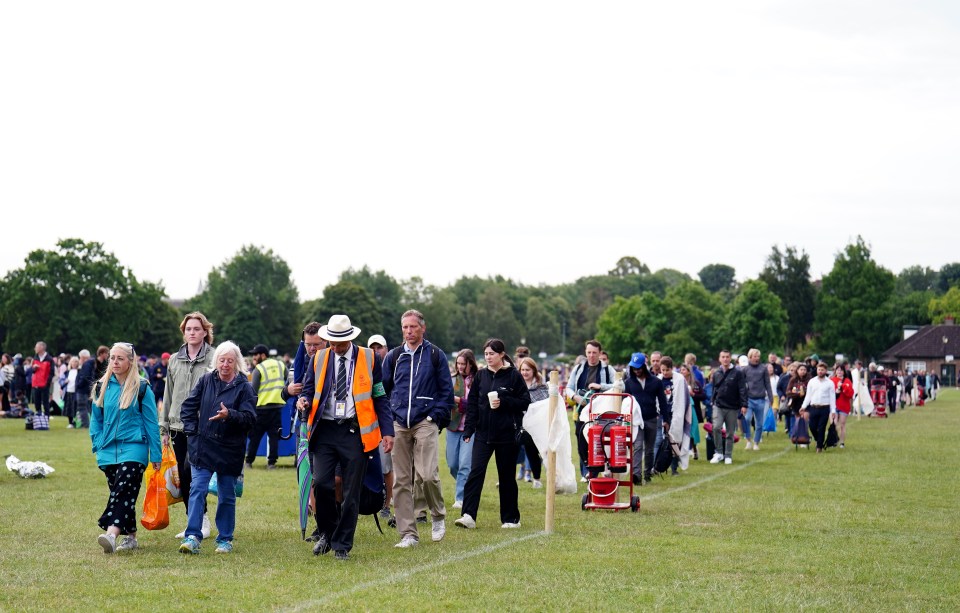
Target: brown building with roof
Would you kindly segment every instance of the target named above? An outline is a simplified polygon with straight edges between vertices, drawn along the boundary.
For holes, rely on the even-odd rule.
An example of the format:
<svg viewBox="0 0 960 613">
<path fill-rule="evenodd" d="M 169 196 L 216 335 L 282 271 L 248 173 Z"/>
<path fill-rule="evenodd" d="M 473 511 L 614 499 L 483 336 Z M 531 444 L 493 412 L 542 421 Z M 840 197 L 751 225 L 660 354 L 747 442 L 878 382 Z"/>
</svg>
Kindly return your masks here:
<svg viewBox="0 0 960 613">
<path fill-rule="evenodd" d="M 938 373 L 943 386 L 957 386 L 956 358 L 960 357 L 960 327 L 956 326 L 953 319 L 948 318 L 944 324 L 922 326 L 914 333 L 881 354 L 880 362 L 885 366 L 904 371 L 921 371 Z"/>
</svg>

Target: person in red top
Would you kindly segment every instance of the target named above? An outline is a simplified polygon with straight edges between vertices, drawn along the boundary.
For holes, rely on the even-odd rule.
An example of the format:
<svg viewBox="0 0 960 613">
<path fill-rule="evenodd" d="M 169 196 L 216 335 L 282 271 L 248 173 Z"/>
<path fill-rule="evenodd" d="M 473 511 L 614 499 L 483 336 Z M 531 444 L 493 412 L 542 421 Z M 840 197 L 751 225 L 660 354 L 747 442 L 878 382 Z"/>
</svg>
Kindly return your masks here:
<svg viewBox="0 0 960 613">
<path fill-rule="evenodd" d="M 837 364 L 834 371 L 834 375 L 830 378 L 836 390 L 836 404 L 837 412 L 834 417 L 837 429 L 840 448 L 844 448 L 846 420 L 851 410 L 852 399 L 854 395 L 851 373 L 845 369 L 842 364 Z"/>
<path fill-rule="evenodd" d="M 33 373 L 31 384 L 35 407 L 38 414 L 51 414 L 52 410 L 50 400 L 50 384 L 54 369 L 54 364 L 51 356 L 47 351 L 46 342 L 40 341 L 35 344 L 36 357 L 34 358 Z"/>
</svg>

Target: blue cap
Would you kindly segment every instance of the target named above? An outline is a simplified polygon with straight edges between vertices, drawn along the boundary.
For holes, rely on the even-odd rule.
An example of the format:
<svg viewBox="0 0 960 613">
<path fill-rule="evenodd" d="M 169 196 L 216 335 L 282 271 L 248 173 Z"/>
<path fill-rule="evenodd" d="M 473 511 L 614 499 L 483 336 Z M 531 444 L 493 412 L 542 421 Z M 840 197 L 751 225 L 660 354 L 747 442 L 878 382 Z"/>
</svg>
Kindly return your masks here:
<svg viewBox="0 0 960 613">
<path fill-rule="evenodd" d="M 632 354 L 631 359 L 628 366 L 635 368 L 640 368 L 646 365 L 646 358 L 645 354 L 641 352 L 637 352 Z"/>
</svg>

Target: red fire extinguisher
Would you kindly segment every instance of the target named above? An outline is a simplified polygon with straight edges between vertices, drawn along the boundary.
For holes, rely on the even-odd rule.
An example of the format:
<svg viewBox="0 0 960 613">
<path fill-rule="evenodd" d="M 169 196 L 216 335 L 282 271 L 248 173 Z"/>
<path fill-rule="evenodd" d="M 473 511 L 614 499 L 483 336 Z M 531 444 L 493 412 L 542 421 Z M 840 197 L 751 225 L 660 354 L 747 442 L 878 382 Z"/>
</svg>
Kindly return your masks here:
<svg viewBox="0 0 960 613">
<path fill-rule="evenodd" d="M 629 435 L 629 427 L 622 425 L 616 425 L 609 428 L 610 444 L 610 454 L 609 461 L 610 471 L 620 473 L 625 472 L 629 463 L 627 439 Z"/>
<path fill-rule="evenodd" d="M 604 427 L 598 424 L 591 426 L 588 430 L 588 454 L 587 463 L 589 468 L 601 470 L 605 468 L 606 462 L 606 456 L 604 452 L 603 439 L 603 433 Z"/>
</svg>

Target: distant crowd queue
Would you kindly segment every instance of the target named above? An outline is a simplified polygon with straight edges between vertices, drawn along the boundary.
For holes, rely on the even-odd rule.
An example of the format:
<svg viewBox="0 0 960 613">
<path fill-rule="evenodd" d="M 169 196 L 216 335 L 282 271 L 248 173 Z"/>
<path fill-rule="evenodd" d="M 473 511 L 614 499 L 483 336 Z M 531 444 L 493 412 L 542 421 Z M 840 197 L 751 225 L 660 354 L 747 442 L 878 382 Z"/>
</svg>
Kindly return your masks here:
<svg viewBox="0 0 960 613">
<path fill-rule="evenodd" d="M 34 357 L 3 354 L 0 381 L 4 417 L 65 416 L 68 428 L 90 429 L 91 449 L 108 483 L 109 499 L 99 521 L 98 543 L 105 553 L 138 549 L 136 503 L 148 462 L 159 470 L 162 446 L 170 446 L 176 457 L 187 527 L 178 535 L 180 553 L 197 554 L 212 531 L 206 501 L 211 480 L 217 478 L 216 553 L 233 551 L 237 480 L 254 464 L 263 435 L 268 437 L 266 469 L 276 468 L 282 408 L 290 401 L 304 426 L 312 484 L 308 500 L 317 524 L 310 538 L 315 556 L 333 552 L 335 560 L 349 560 L 369 465 L 383 474 L 380 515 L 399 534 L 398 549 L 418 546 L 421 524 L 429 523 L 432 542 L 445 538 L 447 513 L 439 475 L 439 435 L 445 430 L 445 460 L 454 485 L 455 526 L 476 529 L 487 466 L 493 458 L 497 469 L 501 529 L 519 529 L 518 481 L 541 489 L 542 453 L 522 424 L 529 406 L 550 396 L 539 365 L 522 345 L 510 354 L 501 339 L 489 339 L 482 348 L 483 368 L 470 348 L 454 352 L 452 371 L 447 353 L 425 338 L 427 325 L 422 313 L 411 309 L 400 317 L 401 345 L 391 349 L 382 333 L 369 336 L 365 346 L 353 342 L 362 334 L 346 315 L 333 315 L 325 326 L 313 321 L 304 328 L 297 360 L 279 356 L 260 343 L 245 356 L 230 340 L 214 346 L 213 324 L 200 312 L 187 313 L 180 325 L 184 343 L 174 354 L 138 356 L 132 344 L 120 342 L 76 355 L 51 356 L 44 341 L 36 343 Z M 802 362 L 771 354 L 764 363 L 757 348 L 737 357 L 727 350 L 719 351 L 719 366 L 701 371 L 692 352 L 679 361 L 658 351 L 634 353 L 625 367 L 613 368 L 598 341 L 590 340 L 572 365 L 559 365 L 562 393 L 573 420 L 582 482 L 597 476 L 602 469 L 589 465 L 586 432 L 594 399 L 613 393 L 631 399 L 627 420 L 632 426 L 632 482 L 641 486 L 654 476 L 654 454 L 665 438 L 676 447 L 669 471 L 675 475 L 700 457 L 701 427 L 710 464 L 732 464 L 738 432 L 747 440 L 743 449 L 758 451 L 762 440 L 780 424 L 789 436 L 799 418 L 808 424 L 819 453 L 832 444 L 844 449 L 848 414 L 891 411 L 936 397 L 940 381 L 935 373 L 901 373 L 858 362 L 827 365 L 814 354 Z"/>
</svg>

